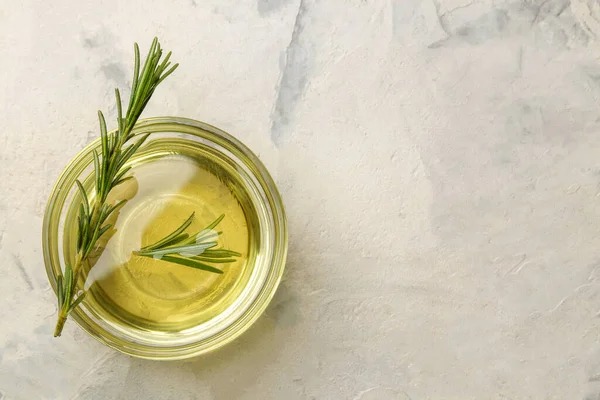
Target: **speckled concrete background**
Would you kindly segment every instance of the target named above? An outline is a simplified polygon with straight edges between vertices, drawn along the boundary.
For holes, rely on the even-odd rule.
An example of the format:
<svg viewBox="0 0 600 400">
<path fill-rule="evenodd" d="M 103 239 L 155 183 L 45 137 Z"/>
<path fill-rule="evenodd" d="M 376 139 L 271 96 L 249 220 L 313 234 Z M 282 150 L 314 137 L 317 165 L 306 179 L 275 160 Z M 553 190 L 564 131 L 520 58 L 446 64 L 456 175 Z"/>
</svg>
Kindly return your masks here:
<svg viewBox="0 0 600 400">
<path fill-rule="evenodd" d="M 593 0 L 423 0 L 397 0 L 119 1 L 0 0 L 0 299 L 0 399 L 362 399 L 600 399 L 600 129 L 600 5 Z M 132 359 L 104 347 L 70 323 L 59 341 L 51 337 L 56 304 L 45 277 L 40 248 L 42 215 L 50 188 L 65 164 L 97 134 L 96 109 L 101 108 L 114 118 L 113 88 L 129 85 L 133 40 L 146 48 L 155 34 L 183 65 L 156 93 L 146 115 L 179 115 L 203 120 L 229 131 L 255 150 L 276 178 L 288 208 L 291 246 L 285 279 L 266 314 L 236 343 L 192 363 L 158 363 Z"/>
</svg>

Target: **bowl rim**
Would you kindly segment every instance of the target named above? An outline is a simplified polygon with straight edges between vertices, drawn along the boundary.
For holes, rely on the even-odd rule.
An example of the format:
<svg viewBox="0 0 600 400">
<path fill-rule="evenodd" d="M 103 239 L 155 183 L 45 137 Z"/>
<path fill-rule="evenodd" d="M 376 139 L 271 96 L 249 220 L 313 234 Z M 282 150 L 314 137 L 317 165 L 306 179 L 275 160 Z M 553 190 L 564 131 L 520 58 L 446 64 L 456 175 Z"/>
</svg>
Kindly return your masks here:
<svg viewBox="0 0 600 400">
<path fill-rule="evenodd" d="M 268 201 L 267 206 L 273 216 L 273 222 L 276 229 L 274 252 L 265 281 L 250 305 L 238 318 L 212 336 L 200 340 L 199 342 L 187 345 L 177 352 L 178 347 L 157 347 L 157 352 L 139 351 L 137 343 L 132 346 L 124 346 L 122 339 L 115 341 L 113 334 L 103 329 L 99 331 L 85 321 L 89 319 L 79 307 L 71 313 L 70 319 L 76 322 L 83 330 L 102 343 L 125 354 L 140 358 L 159 360 L 177 360 L 195 357 L 215 350 L 234 340 L 246 331 L 261 316 L 273 297 L 281 280 L 286 263 L 288 242 L 287 220 L 282 199 L 273 179 L 259 158 L 242 142 L 230 134 L 212 125 L 189 118 L 170 116 L 161 116 L 138 120 L 133 130 L 139 134 L 149 127 L 165 125 L 182 125 L 201 130 L 214 138 L 213 142 L 237 151 L 249 161 L 250 172 L 260 183 Z M 61 209 L 56 210 L 57 203 L 62 196 L 62 203 L 66 203 L 66 193 L 71 191 L 75 183 L 74 171 L 94 149 L 101 145 L 98 137 L 82 149 L 69 161 L 60 174 L 51 191 L 46 205 L 42 227 L 42 244 L 45 269 L 51 286 L 56 295 L 57 289 L 54 250 L 51 245 L 51 226 L 59 223 L 55 219 L 60 219 Z M 203 347 L 199 347 L 199 343 L 208 342 L 215 336 L 219 337 Z M 206 137 L 193 133 L 187 133 L 206 139 Z M 62 255 L 58 255 L 59 270 Z M 161 132 L 168 132 L 167 128 Z M 86 168 L 90 164 L 85 163 Z"/>
</svg>

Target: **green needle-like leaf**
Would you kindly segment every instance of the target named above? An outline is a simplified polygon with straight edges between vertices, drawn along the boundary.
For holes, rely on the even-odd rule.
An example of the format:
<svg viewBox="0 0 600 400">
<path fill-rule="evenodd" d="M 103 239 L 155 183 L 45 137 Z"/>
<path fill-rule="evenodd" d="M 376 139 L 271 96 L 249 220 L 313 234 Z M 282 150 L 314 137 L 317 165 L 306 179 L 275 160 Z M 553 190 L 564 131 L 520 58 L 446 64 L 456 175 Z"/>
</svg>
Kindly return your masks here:
<svg viewBox="0 0 600 400">
<path fill-rule="evenodd" d="M 113 226 L 110 224 L 107 225 L 101 228 L 98 234 L 98 238 L 99 238 L 108 230 Z"/>
<path fill-rule="evenodd" d="M 176 237 L 183 233 L 192 222 L 194 217 L 195 213 L 192 213 L 176 230 L 162 239 L 151 245 L 146 246 L 141 249 L 141 251 L 146 251 L 155 249 L 166 246 L 168 242 L 172 241 Z"/>
<path fill-rule="evenodd" d="M 83 208 L 84 206 L 85 215 L 89 215 L 89 203 L 87 195 L 85 190 L 83 186 L 79 180 L 75 180 L 76 183 L 83 200 L 82 202 Z"/>
<path fill-rule="evenodd" d="M 203 254 L 208 257 L 216 258 L 223 257 L 241 257 L 242 254 L 231 250 L 219 249 L 208 249 L 210 250 L 206 250 Z"/>
<path fill-rule="evenodd" d="M 125 174 L 131 170 L 131 166 L 130 166 L 123 168 L 115 177 L 112 182 L 117 182 L 121 180 Z M 116 183 L 115 185 L 112 186 L 116 186 Z"/>
<path fill-rule="evenodd" d="M 223 271 L 219 269 L 203 263 L 196 261 L 192 259 L 172 256 L 164 256 L 161 260 L 170 262 L 202 270 L 219 274 L 223 274 Z"/>
<path fill-rule="evenodd" d="M 115 94 L 117 106 L 118 116 L 118 122 L 117 120 L 118 128 L 118 132 L 121 134 L 123 131 L 123 126 L 122 109 L 122 104 L 120 94 L 118 88 L 115 88 Z"/>
<path fill-rule="evenodd" d="M 98 113 L 101 133 L 102 155 L 104 159 L 108 157 L 108 137 L 106 123 L 105 119 L 102 112 L 99 109 Z"/>
<path fill-rule="evenodd" d="M 212 223 L 207 226 L 204 230 L 209 230 L 213 229 L 224 219 L 225 215 L 226 214 L 222 214 Z"/>
<path fill-rule="evenodd" d="M 68 311 L 69 313 L 74 309 L 81 303 L 84 298 L 86 294 L 86 292 L 82 292 L 72 303 Z"/>
<path fill-rule="evenodd" d="M 174 246 L 180 244 L 181 242 L 189 237 L 189 234 L 185 233 L 181 233 L 181 234 L 173 238 L 172 239 L 162 243 L 162 246 L 166 246 L 164 247 L 170 246 Z"/>
<path fill-rule="evenodd" d="M 57 280 L 57 293 L 58 303 L 59 307 L 61 307 L 64 300 L 63 283 L 63 277 L 62 275 L 58 275 Z"/>
<path fill-rule="evenodd" d="M 214 263 L 231 263 L 236 261 L 235 259 L 231 258 L 215 258 L 199 256 L 192 258 L 199 261 Z"/>
<path fill-rule="evenodd" d="M 215 235 L 211 230 L 213 229 L 222 221 L 225 216 L 226 215 L 222 214 L 215 220 L 206 227 L 201 231 L 193 235 L 190 235 L 190 238 L 181 245 L 187 244 L 198 243 L 210 236 Z"/>
<path fill-rule="evenodd" d="M 120 161 L 117 165 L 119 169 L 123 167 L 123 166 L 129 159 L 139 148 L 146 140 L 149 136 L 151 134 L 145 134 L 134 144 L 128 147 L 123 153 Z"/>
<path fill-rule="evenodd" d="M 99 188 L 101 185 L 101 170 L 99 158 L 98 154 L 96 150 L 93 150 L 94 169 L 95 175 L 95 180 L 96 188 Z"/>
<path fill-rule="evenodd" d="M 128 200 L 120 200 L 112 206 L 108 207 L 107 211 L 106 212 L 106 217 L 105 219 L 109 217 L 114 211 L 124 205 L 127 201 Z"/>
<path fill-rule="evenodd" d="M 132 86 L 130 98 L 126 119 L 129 119 L 133 104 L 134 98 L 135 92 L 136 94 L 139 77 L 140 59 L 140 55 L 138 43 L 134 43 L 134 51 L 135 55 L 134 66 L 134 70 Z"/>
</svg>

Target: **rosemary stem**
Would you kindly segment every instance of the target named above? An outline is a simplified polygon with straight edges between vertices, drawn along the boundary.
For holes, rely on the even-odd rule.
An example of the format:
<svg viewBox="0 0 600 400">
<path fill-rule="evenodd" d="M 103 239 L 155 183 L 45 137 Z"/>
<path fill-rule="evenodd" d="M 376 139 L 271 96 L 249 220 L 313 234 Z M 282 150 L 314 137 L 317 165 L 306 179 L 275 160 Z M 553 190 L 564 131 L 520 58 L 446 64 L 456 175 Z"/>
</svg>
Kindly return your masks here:
<svg viewBox="0 0 600 400">
<path fill-rule="evenodd" d="M 97 246 L 98 239 L 113 226 L 106 221 L 110 216 L 125 200 L 120 201 L 112 205 L 107 203 L 107 197 L 113 188 L 131 178 L 126 175 L 130 168 L 125 166 L 127 162 L 145 141 L 148 137 L 148 133 L 126 147 L 126 143 L 136 135 L 131 132 L 159 83 L 174 71 L 177 64 L 167 71 L 170 52 L 161 64 L 162 50 L 156 37 L 153 42 L 143 67 L 140 72 L 140 58 L 138 45 L 134 43 L 135 67 L 129 105 L 124 118 L 120 94 L 117 88 L 115 92 L 118 115 L 116 132 L 111 134 L 107 130 L 106 121 L 101 111 L 97 111 L 100 127 L 100 150 L 93 150 L 95 186 L 95 198 L 90 200 L 83 185 L 79 180 L 75 180 L 82 199 L 79 210 L 77 234 L 77 252 L 72 262 L 67 262 L 63 271 L 57 274 L 57 298 L 59 307 L 58 318 L 54 336 L 60 336 L 69 313 L 75 309 L 83 300 L 86 292 L 76 287 L 82 268 L 88 261 L 88 257 Z"/>
<path fill-rule="evenodd" d="M 54 332 L 54 337 L 60 336 L 64 327 L 68 314 L 68 303 L 63 303 L 62 307 L 58 311 L 58 316 L 57 321 Z M 74 279 L 73 277 L 74 283 L 77 282 L 80 270 L 84 260 L 81 253 L 77 252 L 73 270 Z M 75 288 L 75 284 L 73 284 L 70 293 L 66 294 L 72 298 L 73 297 L 73 293 L 76 289 Z"/>
<path fill-rule="evenodd" d="M 70 290 L 66 295 L 68 298 L 72 298 L 77 290 L 76 286 L 78 281 L 80 272 L 84 263 L 87 261 L 89 254 L 85 255 L 81 249 L 76 254 L 72 270 L 73 272 L 73 284 Z M 69 303 L 64 303 L 62 307 L 60 307 L 54 333 L 54 337 L 57 337 L 61 335 L 63 329 L 69 313 L 68 307 Z M 93 219 L 98 219 L 99 211 L 103 204 L 96 196 L 93 203 L 92 212 Z"/>
<path fill-rule="evenodd" d="M 61 334 L 67 319 L 67 314 L 65 311 L 64 313 L 62 309 L 58 311 L 60 312 L 59 313 L 56 325 L 54 332 L 54 337 L 58 337 L 62 335 Z"/>
</svg>

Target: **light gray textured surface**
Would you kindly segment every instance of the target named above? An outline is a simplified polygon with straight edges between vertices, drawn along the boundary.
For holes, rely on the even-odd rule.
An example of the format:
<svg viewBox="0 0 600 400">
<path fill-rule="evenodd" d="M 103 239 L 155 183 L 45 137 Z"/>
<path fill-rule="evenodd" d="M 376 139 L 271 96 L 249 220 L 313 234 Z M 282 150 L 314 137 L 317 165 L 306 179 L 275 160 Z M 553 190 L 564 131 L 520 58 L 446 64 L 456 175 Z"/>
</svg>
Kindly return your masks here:
<svg viewBox="0 0 600 400">
<path fill-rule="evenodd" d="M 592 0 L 471 1 L 467 0 L 348 0 L 168 1 L 0 1 L 0 183 L 0 399 L 359 399 L 600 399 L 600 111 L 600 5 Z M 287 205 L 291 246 L 285 279 L 267 312 L 239 341 L 192 363 L 159 363 L 132 359 L 102 346 L 70 322 L 61 340 L 50 337 L 55 315 L 54 297 L 46 280 L 40 249 L 42 216 L 49 190 L 65 164 L 97 134 L 95 110 L 101 108 L 114 118 L 113 87 L 129 85 L 133 40 L 145 47 L 155 34 L 183 65 L 157 92 L 146 115 L 178 115 L 203 120 L 229 131 L 256 151 L 275 177 Z"/>
</svg>

